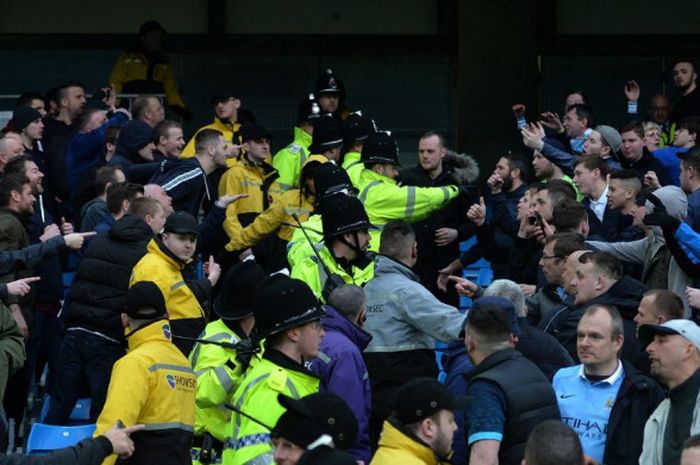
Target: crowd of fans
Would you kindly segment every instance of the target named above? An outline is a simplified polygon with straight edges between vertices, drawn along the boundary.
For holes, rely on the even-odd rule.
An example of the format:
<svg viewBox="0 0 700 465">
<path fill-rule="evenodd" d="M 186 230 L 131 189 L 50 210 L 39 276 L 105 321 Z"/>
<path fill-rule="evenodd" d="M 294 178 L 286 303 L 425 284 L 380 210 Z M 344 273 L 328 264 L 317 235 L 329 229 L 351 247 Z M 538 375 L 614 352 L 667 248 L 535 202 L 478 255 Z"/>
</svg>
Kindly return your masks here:
<svg viewBox="0 0 700 465">
<path fill-rule="evenodd" d="M 90 398 L 90 420 L 97 424 L 96 438 L 55 456 L 56 463 L 145 463 L 304 464 L 352 463 L 557 464 L 690 464 L 700 453 L 700 326 L 700 147 L 700 93 L 693 61 L 678 59 L 672 76 L 683 97 L 672 103 L 662 93 L 651 96 L 645 115 L 638 104 L 642 90 L 633 80 L 624 85 L 629 121 L 599 121 L 583 90 L 567 93 L 562 120 L 556 112 L 543 112 L 529 122 L 524 104 L 512 108 L 523 143 L 504 154 L 492 169 L 481 159 L 449 150 L 442 134 L 427 130 L 418 140 L 416 165 L 400 169 L 397 144 L 379 122 L 347 106 L 345 84 L 331 69 L 321 72 L 311 93 L 301 97 L 291 143 L 272 155 L 269 132 L 242 104 L 244 97 L 232 89 L 212 94 L 213 121 L 187 138 L 179 121 L 165 119 L 166 110 L 183 118 L 190 116 L 162 50 L 164 29 L 153 20 L 142 25 L 138 47 L 121 56 L 101 97 L 104 108 L 86 108 L 85 87 L 71 80 L 44 94 L 23 93 L 0 140 L 0 297 L 0 393 L 3 397 L 4 447 L 18 452 L 36 414 L 28 409 L 46 389 L 44 424 L 66 425 L 78 398 Z M 482 288 L 459 273 L 482 258 L 489 262 L 495 280 Z M 118 101 L 118 93 L 139 93 L 132 102 Z M 460 253 L 460 244 L 472 237 L 474 245 Z M 363 97 L 353 94 L 352 103 L 360 110 Z"/>
</svg>

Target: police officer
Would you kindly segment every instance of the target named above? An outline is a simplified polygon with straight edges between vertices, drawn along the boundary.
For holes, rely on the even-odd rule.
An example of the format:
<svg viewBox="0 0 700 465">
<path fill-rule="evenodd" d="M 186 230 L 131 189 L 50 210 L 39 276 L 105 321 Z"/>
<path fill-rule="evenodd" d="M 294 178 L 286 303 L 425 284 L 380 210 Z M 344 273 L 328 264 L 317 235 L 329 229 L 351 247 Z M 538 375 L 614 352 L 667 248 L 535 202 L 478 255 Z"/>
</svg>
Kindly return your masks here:
<svg viewBox="0 0 700 465">
<path fill-rule="evenodd" d="M 252 291 L 265 277 L 265 273 L 259 265 L 250 259 L 233 266 L 224 276 L 221 291 L 214 303 L 214 310 L 219 319 L 208 324 L 200 338 L 213 344 L 197 343 L 190 355 L 190 361 L 197 377 L 197 388 L 195 416 L 195 433 L 192 454 L 195 463 L 220 463 L 225 440 L 230 434 L 231 413 L 222 407 L 224 403 L 230 402 L 232 394 L 238 386 L 248 366 L 258 360 L 258 356 L 253 356 L 253 344 L 249 338 L 255 322 L 252 306 Z M 239 348 L 228 348 L 214 343 L 238 344 Z"/>
<path fill-rule="evenodd" d="M 287 190 L 294 189 L 298 184 L 301 170 L 309 154 L 309 147 L 312 141 L 312 136 L 314 128 L 313 124 L 321 115 L 321 109 L 313 94 L 309 94 L 309 98 L 304 100 L 299 107 L 296 124 L 294 128 L 294 140 L 287 146 L 276 153 L 273 158 L 272 164 L 279 174 L 278 182 L 282 190 Z"/>
<path fill-rule="evenodd" d="M 421 220 L 434 211 L 441 208 L 458 195 L 458 187 L 453 185 L 436 187 L 399 186 L 395 180 L 398 175 L 399 155 L 396 143 L 387 132 L 377 132 L 370 135 L 363 145 L 361 160 L 365 167 L 360 176 L 361 189 L 359 198 L 365 206 L 369 218 L 372 223 L 380 228 L 390 221 L 399 220 L 410 222 Z M 378 229 L 372 235 L 371 250 L 378 251 L 380 239 Z"/>
<path fill-rule="evenodd" d="M 265 350 L 261 360 L 247 372 L 233 397 L 233 406 L 242 412 L 234 414 L 232 420 L 232 433 L 225 446 L 223 460 L 224 465 L 263 464 L 272 464 L 273 450 L 270 443 L 270 430 L 286 409 L 276 401 L 279 394 L 299 398 L 318 391 L 320 382 L 304 365 L 306 360 L 318 356 L 320 343 L 324 334 L 320 319 L 326 314 L 319 302 L 304 282 L 276 273 L 262 281 L 253 293 L 253 307 L 258 336 L 265 338 L 264 346 Z M 257 421 L 252 420 L 249 416 L 254 416 Z"/>
<path fill-rule="evenodd" d="M 313 254 L 307 235 L 318 250 L 323 246 L 323 229 L 320 212 L 320 206 L 326 199 L 335 195 L 356 195 L 357 191 L 352 184 L 346 171 L 337 165 L 330 163 L 325 163 L 314 170 L 313 179 L 315 195 L 314 202 L 314 212 L 303 224 L 303 228 L 295 228 L 287 245 L 287 258 L 291 269 L 306 257 Z"/>
<path fill-rule="evenodd" d="M 122 322 L 127 331 L 128 353 L 114 364 L 104 408 L 97 421 L 96 436 L 101 435 L 120 420 L 126 427 L 144 423 L 145 429 L 132 435 L 135 447 L 134 455 L 129 459 L 129 464 L 191 464 L 190 445 L 193 437 L 196 383 L 195 375 L 188 361 L 172 342 L 172 335 L 163 294 L 154 282 L 142 281 L 134 284 L 128 291 L 125 313 L 121 315 Z M 117 459 L 115 454 L 105 460 L 104 464 L 113 464 Z"/>
<path fill-rule="evenodd" d="M 370 223 L 366 212 L 361 202 L 355 197 L 344 195 L 334 195 L 323 202 L 321 209 L 324 245 L 318 252 L 318 257 L 314 254 L 305 258 L 292 269 L 292 276 L 301 279 L 309 285 L 316 295 L 326 300 L 331 291 L 343 282 L 362 286 L 374 276 L 374 260 L 366 254 L 370 240 L 369 229 L 375 228 Z"/>
<path fill-rule="evenodd" d="M 344 150 L 342 166 L 348 173 L 354 185 L 359 188 L 360 175 L 364 167 L 361 161 L 361 154 L 364 142 L 375 130 L 372 120 L 363 116 L 361 112 L 358 111 L 351 114 L 342 124 L 342 129 L 344 145 L 343 150 Z"/>
<path fill-rule="evenodd" d="M 323 155 L 331 161 L 335 163 L 339 164 L 341 149 L 343 142 L 343 137 L 340 122 L 329 115 L 325 115 L 314 122 L 314 130 L 311 144 L 309 147 L 309 153 Z"/>
<path fill-rule="evenodd" d="M 344 120 L 349 116 L 350 112 L 345 105 L 345 86 L 341 79 L 337 77 L 331 69 L 327 69 L 318 76 L 315 87 L 315 94 L 323 112 L 332 114 L 335 119 Z"/>
</svg>

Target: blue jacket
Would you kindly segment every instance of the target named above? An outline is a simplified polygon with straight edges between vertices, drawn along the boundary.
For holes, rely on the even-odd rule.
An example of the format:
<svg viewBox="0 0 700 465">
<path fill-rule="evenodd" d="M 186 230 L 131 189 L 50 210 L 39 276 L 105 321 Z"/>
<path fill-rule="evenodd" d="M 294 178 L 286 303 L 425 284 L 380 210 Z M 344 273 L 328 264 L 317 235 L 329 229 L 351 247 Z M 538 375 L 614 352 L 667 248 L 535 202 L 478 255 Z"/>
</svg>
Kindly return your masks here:
<svg viewBox="0 0 700 465">
<path fill-rule="evenodd" d="M 443 366 L 446 373 L 445 385 L 453 396 L 465 396 L 467 389 L 467 382 L 465 375 L 471 371 L 473 366 L 467 355 L 463 340 L 457 340 L 449 343 L 446 351 L 442 359 Z M 455 411 L 454 412 L 455 421 L 458 427 L 457 431 L 454 433 L 453 446 L 453 454 L 451 458 L 452 465 L 467 465 L 467 440 L 465 427 L 466 419 L 466 411 L 464 409 Z"/>
<path fill-rule="evenodd" d="M 128 118 L 126 114 L 122 112 L 117 112 L 108 120 L 95 130 L 85 133 L 76 133 L 71 140 L 66 150 L 65 158 L 68 186 L 72 198 L 80 182 L 81 176 L 92 167 L 96 166 L 104 156 L 104 139 L 107 128 L 113 125 L 121 125 L 127 122 Z"/>
<path fill-rule="evenodd" d="M 187 159 L 167 160 L 162 163 L 159 170 L 153 176 L 150 181 L 161 186 L 172 198 L 174 211 L 185 211 L 197 218 L 204 196 L 211 201 L 212 195 L 212 187 L 207 175 L 202 168 L 197 157 Z"/>
<path fill-rule="evenodd" d="M 693 228 L 696 232 L 700 232 L 700 189 L 696 189 L 692 194 L 688 195 L 687 217 L 685 218 L 685 222 Z"/>
<path fill-rule="evenodd" d="M 679 186 L 680 184 L 680 160 L 676 154 L 688 152 L 689 148 L 672 147 L 666 147 L 652 152 L 653 155 L 664 167 L 668 176 L 674 185 Z"/>
<path fill-rule="evenodd" d="M 54 255 L 34 267 L 34 276 L 41 276 L 41 280 L 31 286 L 36 293 L 36 303 L 40 304 L 45 303 L 57 304 L 63 297 L 63 286 L 62 271 L 60 255 Z M 43 205 L 43 196 L 39 195 L 34 206 L 34 213 L 28 220 L 26 224 L 26 229 L 32 244 L 40 243 L 39 237 L 43 234 L 45 226 L 55 223 L 54 219 L 48 211 Z"/>
<path fill-rule="evenodd" d="M 576 162 L 579 158 L 570 153 L 560 149 L 555 145 L 545 140 L 541 152 L 543 156 L 556 165 L 568 176 L 573 176 L 574 167 Z M 621 163 L 615 157 L 610 157 L 605 159 L 609 171 L 621 170 Z"/>
<path fill-rule="evenodd" d="M 327 316 L 321 321 L 326 332 L 321 344 L 321 349 L 319 357 L 311 361 L 311 369 L 321 380 L 321 387 L 323 391 L 333 392 L 346 401 L 357 418 L 359 430 L 356 446 L 348 451 L 358 460 L 363 460 L 365 464 L 369 464 L 371 457 L 369 434 L 369 420 L 371 408 L 371 388 L 366 366 L 362 356 L 362 352 L 371 339 L 371 335 L 361 329 L 342 316 L 332 306 L 325 306 Z"/>
</svg>

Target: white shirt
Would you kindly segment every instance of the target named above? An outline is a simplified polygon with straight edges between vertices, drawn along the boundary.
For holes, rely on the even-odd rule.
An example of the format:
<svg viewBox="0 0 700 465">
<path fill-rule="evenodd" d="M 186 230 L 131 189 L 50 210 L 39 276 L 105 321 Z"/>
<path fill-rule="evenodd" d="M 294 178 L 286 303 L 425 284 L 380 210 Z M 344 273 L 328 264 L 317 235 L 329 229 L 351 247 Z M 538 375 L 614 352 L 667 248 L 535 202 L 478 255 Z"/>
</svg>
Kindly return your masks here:
<svg viewBox="0 0 700 465">
<path fill-rule="evenodd" d="M 590 208 L 595 214 L 598 219 L 602 222 L 605 211 L 607 205 L 608 197 L 608 186 L 606 185 L 605 189 L 601 194 L 597 201 L 589 197 L 590 203 Z"/>
</svg>

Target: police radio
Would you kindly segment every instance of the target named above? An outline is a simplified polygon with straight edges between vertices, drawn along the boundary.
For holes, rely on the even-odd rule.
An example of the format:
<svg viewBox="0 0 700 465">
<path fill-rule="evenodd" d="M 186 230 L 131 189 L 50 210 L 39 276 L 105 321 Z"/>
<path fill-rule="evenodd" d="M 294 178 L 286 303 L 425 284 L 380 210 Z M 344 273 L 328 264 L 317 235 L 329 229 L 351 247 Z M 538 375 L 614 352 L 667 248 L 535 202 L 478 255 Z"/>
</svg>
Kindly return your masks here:
<svg viewBox="0 0 700 465">
<path fill-rule="evenodd" d="M 327 277 L 327 278 L 322 291 L 322 296 L 327 303 L 331 293 L 337 288 L 346 284 L 340 275 L 331 272 L 327 265 L 323 261 L 315 247 L 313 242 L 308 235 L 305 229 L 302 225 L 296 213 L 292 213 L 293 218 L 304 235 L 316 257 L 319 263 L 322 267 Z"/>
</svg>

